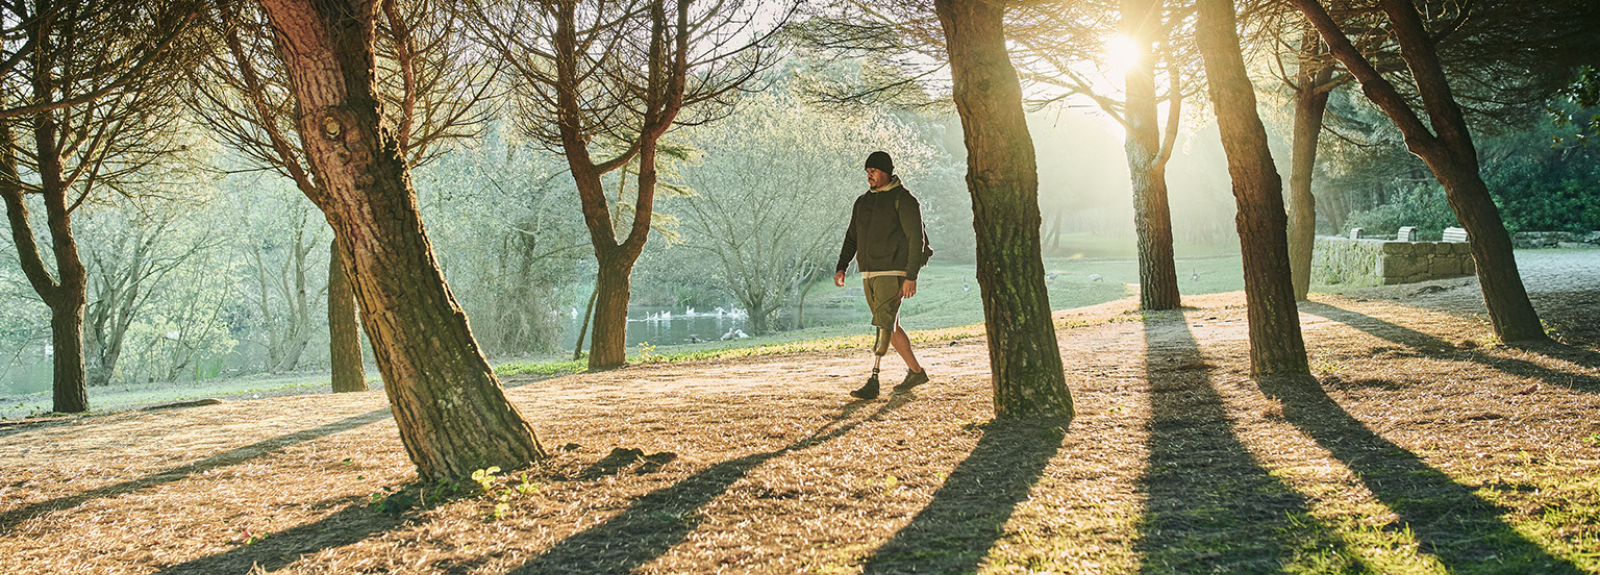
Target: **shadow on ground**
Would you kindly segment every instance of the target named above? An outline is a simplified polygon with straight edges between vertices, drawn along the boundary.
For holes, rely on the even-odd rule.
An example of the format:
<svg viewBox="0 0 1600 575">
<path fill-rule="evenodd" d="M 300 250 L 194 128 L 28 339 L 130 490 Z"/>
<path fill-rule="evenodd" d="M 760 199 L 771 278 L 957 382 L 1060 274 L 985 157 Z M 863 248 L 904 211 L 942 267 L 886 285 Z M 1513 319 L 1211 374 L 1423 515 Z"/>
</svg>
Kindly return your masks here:
<svg viewBox="0 0 1600 575">
<path fill-rule="evenodd" d="M 1533 378 L 1547 384 L 1589 393 L 1600 393 L 1600 379 L 1590 375 L 1566 372 L 1548 368 L 1529 361 L 1498 356 L 1478 350 L 1460 348 L 1455 343 L 1390 322 L 1365 315 L 1358 312 L 1323 303 L 1299 302 L 1300 311 L 1342 323 L 1377 337 L 1444 358 L 1456 358 L 1481 364 L 1513 375 Z M 1558 343 L 1519 345 L 1518 348 L 1591 366 L 1600 365 L 1600 355 L 1592 351 Z"/>
<path fill-rule="evenodd" d="M 867 416 L 851 420 L 855 412 L 872 402 L 860 401 L 850 403 L 830 422 L 803 439 L 777 450 L 753 454 L 716 464 L 677 483 L 642 496 L 621 513 L 602 523 L 565 539 L 513 571 L 517 575 L 564 573 L 577 574 L 615 574 L 628 573 L 656 558 L 686 538 L 699 524 L 697 512 L 753 469 L 770 460 L 814 447 L 843 436 L 863 423 L 878 420 L 907 403 L 907 398 L 895 397 Z M 462 572 L 470 571 L 475 565 L 464 564 L 451 567 Z"/>
<path fill-rule="evenodd" d="M 971 454 L 954 469 L 932 499 L 909 523 L 878 549 L 866 562 L 863 574 L 920 573 L 974 573 L 1000 537 L 1017 504 L 1025 500 L 1047 465 L 1060 449 L 1065 431 L 1071 422 L 1066 420 L 991 421 Z"/>
<path fill-rule="evenodd" d="M 372 511 L 364 498 L 346 498 L 328 503 L 346 505 L 343 509 L 319 521 L 264 535 L 257 541 L 249 542 L 222 553 L 203 557 L 162 569 L 157 575 L 209 575 L 225 573 L 267 573 L 286 567 L 304 555 L 357 543 L 369 537 L 385 532 L 402 524 L 402 518 Z M 416 487 L 412 486 L 401 492 L 415 491 Z"/>
<path fill-rule="evenodd" d="M 235 465 L 280 451 L 286 447 L 328 436 L 389 418 L 392 414 L 387 407 L 304 430 L 272 438 L 217 454 L 198 461 L 136 479 L 75 494 L 43 501 L 0 513 L 0 533 L 4 533 L 23 521 L 44 513 L 75 507 L 93 499 L 110 497 L 176 481 L 213 469 Z"/>
<path fill-rule="evenodd" d="M 1348 413 L 1322 390 L 1317 381 L 1309 376 L 1260 378 L 1261 391 L 1282 403 L 1284 417 L 1349 468 L 1380 501 L 1400 517 L 1398 528 L 1411 530 L 1420 544 L 1420 551 L 1437 557 L 1449 573 L 1531 573 L 1558 574 L 1581 573 L 1573 564 L 1548 554 L 1543 548 L 1525 538 L 1500 517 L 1509 511 L 1475 496 L 1472 488 L 1458 483 L 1411 452 L 1378 435 Z"/>
<path fill-rule="evenodd" d="M 1263 573 L 1284 571 L 1297 557 L 1319 554 L 1324 565 L 1342 565 L 1341 571 L 1363 571 L 1328 530 L 1310 516 L 1307 498 L 1269 473 L 1241 443 L 1208 372 L 1212 366 L 1205 361 L 1184 316 L 1179 311 L 1146 315 L 1145 326 L 1147 375 L 1151 387 L 1148 467 L 1137 488 L 1146 496 L 1145 515 L 1138 528 L 1142 535 L 1135 548 L 1144 556 L 1142 573 Z"/>
</svg>

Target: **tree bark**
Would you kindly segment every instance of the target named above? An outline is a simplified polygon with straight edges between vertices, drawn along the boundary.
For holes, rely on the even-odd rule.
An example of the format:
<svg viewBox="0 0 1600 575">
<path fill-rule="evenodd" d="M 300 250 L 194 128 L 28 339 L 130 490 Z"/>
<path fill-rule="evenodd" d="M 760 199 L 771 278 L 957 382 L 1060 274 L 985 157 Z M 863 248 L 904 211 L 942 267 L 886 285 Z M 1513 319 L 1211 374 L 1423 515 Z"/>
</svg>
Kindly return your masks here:
<svg viewBox="0 0 1600 575">
<path fill-rule="evenodd" d="M 54 349 L 53 364 L 54 371 L 53 384 L 53 412 L 78 413 L 88 411 L 88 403 L 84 364 L 82 331 L 84 302 L 83 298 L 73 298 L 69 296 L 63 300 L 50 304 L 51 313 L 52 343 Z"/>
<path fill-rule="evenodd" d="M 1507 230 L 1481 176 L 1475 145 L 1460 107 L 1455 100 L 1433 44 L 1414 5 L 1408 0 L 1382 0 L 1381 7 L 1393 26 L 1392 31 L 1423 102 L 1427 124 L 1386 78 L 1358 51 L 1324 7 L 1314 0 L 1291 0 L 1327 42 L 1333 55 L 1361 84 L 1365 95 L 1389 116 L 1401 132 L 1409 150 L 1425 162 L 1446 191 L 1448 201 L 1470 238 L 1470 246 L 1492 327 L 1501 341 L 1544 341 L 1548 338 L 1523 286 Z"/>
<path fill-rule="evenodd" d="M 1197 42 L 1201 51 L 1238 209 L 1236 225 L 1240 237 L 1247 304 L 1252 373 L 1256 375 L 1309 373 L 1294 295 L 1287 248 L 1287 217 L 1284 210 L 1281 181 L 1269 151 L 1266 132 L 1257 112 L 1254 88 L 1248 77 L 1241 52 L 1232 0 L 1198 0 Z"/>
<path fill-rule="evenodd" d="M 1074 404 L 1067 389 L 1049 303 L 1040 248 L 1041 220 L 1035 154 L 1022 109 L 1020 84 L 1006 48 L 1003 4 L 981 0 L 936 0 L 935 6 L 949 50 L 954 100 L 961 118 L 968 158 L 967 181 L 972 198 L 978 265 L 977 277 L 984 306 L 996 417 L 1072 416 Z"/>
<path fill-rule="evenodd" d="M 597 282 L 595 288 L 593 289 L 583 316 L 583 321 L 576 342 L 573 354 L 573 361 L 581 359 L 585 340 L 588 336 L 588 332 L 594 312 L 599 293 L 597 277 Z"/>
<path fill-rule="evenodd" d="M 749 325 L 752 335 L 765 335 L 771 332 L 771 315 L 773 310 L 764 306 L 747 306 Z"/>
<path fill-rule="evenodd" d="M 1163 154 L 1155 85 L 1154 36 L 1160 28 L 1164 10 L 1162 0 L 1121 0 L 1122 32 L 1135 42 L 1140 51 L 1138 62 L 1125 73 L 1126 102 L 1124 115 L 1126 124 L 1125 149 L 1131 179 L 1138 246 L 1141 309 L 1164 310 L 1179 308 L 1181 302 L 1174 260 L 1171 218 L 1165 179 L 1165 158 Z"/>
<path fill-rule="evenodd" d="M 368 387 L 365 379 L 364 364 L 359 333 L 360 328 L 355 297 L 337 243 L 331 241 L 328 274 L 328 319 L 330 339 L 331 386 L 334 393 L 366 391 Z"/>
<path fill-rule="evenodd" d="M 321 191 L 312 196 L 334 230 L 337 247 L 347 268 L 403 442 L 421 477 L 432 480 L 457 479 L 491 466 L 513 469 L 545 456 L 530 426 L 504 395 L 503 390 L 472 337 L 467 320 L 443 279 L 421 221 L 409 174 L 396 140 L 380 114 L 374 84 L 373 24 L 377 9 L 376 0 L 261 0 L 277 36 L 299 107 L 299 131 Z"/>
<path fill-rule="evenodd" d="M 1312 67 L 1312 56 L 1319 54 L 1320 41 L 1313 30 L 1302 38 L 1292 131 L 1292 155 L 1290 177 L 1288 248 L 1295 297 L 1297 301 L 1307 301 L 1316 225 L 1315 199 L 1311 188 L 1320 134 L 1331 90 L 1328 86 L 1333 74 L 1332 66 Z"/>
<path fill-rule="evenodd" d="M 600 256 L 593 321 L 593 333 L 588 364 L 590 369 L 606 369 L 623 365 L 626 361 L 626 326 L 628 302 L 631 296 L 631 279 L 632 259 L 624 262 L 619 255 Z"/>
</svg>

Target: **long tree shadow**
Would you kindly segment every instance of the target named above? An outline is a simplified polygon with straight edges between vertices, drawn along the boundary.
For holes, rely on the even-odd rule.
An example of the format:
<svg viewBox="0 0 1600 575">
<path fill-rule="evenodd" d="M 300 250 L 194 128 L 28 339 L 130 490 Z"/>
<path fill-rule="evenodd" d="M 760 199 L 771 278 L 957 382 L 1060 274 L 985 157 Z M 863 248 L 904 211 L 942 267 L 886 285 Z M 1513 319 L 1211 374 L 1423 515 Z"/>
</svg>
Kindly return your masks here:
<svg viewBox="0 0 1600 575">
<path fill-rule="evenodd" d="M 1236 437 L 1221 397 L 1213 387 L 1206 363 L 1182 312 L 1148 314 L 1144 321 L 1147 377 L 1152 390 L 1148 445 L 1148 467 L 1138 487 L 1146 496 L 1146 512 L 1139 525 L 1142 536 L 1135 548 L 1144 555 L 1142 573 L 1257 572 L 1282 572 L 1296 554 L 1325 553 L 1334 561 L 1348 561 L 1349 554 L 1332 552 L 1340 544 L 1309 515 L 1307 498 L 1269 473 Z"/>
<path fill-rule="evenodd" d="M 280 451 L 286 447 L 328 436 L 388 418 L 392 414 L 387 407 L 319 426 L 275 437 L 220 453 L 201 460 L 128 481 L 35 503 L 0 513 L 0 533 L 5 533 L 18 524 L 38 515 L 77 506 L 89 500 L 114 496 L 177 481 L 213 469 L 234 465 Z"/>
<path fill-rule="evenodd" d="M 372 511 L 362 498 L 345 498 L 347 505 L 343 509 L 319 521 L 260 536 L 258 540 L 250 541 L 223 553 L 203 557 L 168 567 L 160 571 L 157 575 L 178 575 L 182 574 L 209 575 L 223 573 L 266 573 L 285 567 L 302 557 L 322 550 L 351 545 L 404 524 L 402 517 Z M 415 489 L 408 488 L 400 491 L 406 493 Z"/>
<path fill-rule="evenodd" d="M 866 561 L 863 574 L 911 573 L 971 573 L 976 571 L 1003 531 L 1017 504 L 1026 499 L 1051 459 L 1059 452 L 1068 420 L 991 421 L 970 455 L 955 468 L 927 505 L 908 523 Z"/>
<path fill-rule="evenodd" d="M 1399 516 L 1400 524 L 1414 533 L 1423 551 L 1435 555 L 1450 573 L 1525 573 L 1562 574 L 1581 572 L 1570 562 L 1550 555 L 1544 548 L 1524 537 L 1502 519 L 1508 510 L 1481 499 L 1468 486 L 1455 482 L 1451 477 L 1427 464 L 1420 457 L 1380 436 L 1343 409 L 1309 376 L 1261 378 L 1261 390 L 1282 403 L 1284 417 L 1346 465 L 1381 502 Z"/>
<path fill-rule="evenodd" d="M 682 540 L 699 525 L 698 511 L 755 468 L 770 460 L 814 447 L 843 436 L 863 423 L 877 420 L 908 402 L 909 398 L 895 397 L 871 414 L 859 419 L 845 421 L 868 402 L 861 401 L 849 403 L 834 419 L 805 438 L 777 450 L 753 454 L 716 464 L 668 487 L 654 491 L 634 501 L 627 510 L 600 524 L 565 539 L 513 571 L 517 575 L 556 573 L 593 574 L 630 572 L 664 553 Z"/>
<path fill-rule="evenodd" d="M 1301 302 L 1299 307 L 1301 311 L 1345 324 L 1372 335 L 1395 343 L 1438 354 L 1446 353 L 1514 375 L 1536 378 L 1545 383 L 1587 393 L 1600 393 L 1600 378 L 1552 369 L 1524 360 L 1499 356 L 1472 349 L 1458 349 L 1456 345 L 1434 336 L 1354 311 L 1323 303 Z M 1522 348 L 1548 355 L 1577 359 L 1579 363 L 1592 366 L 1600 366 L 1600 355 L 1588 350 L 1555 343 L 1518 346 Z"/>
</svg>

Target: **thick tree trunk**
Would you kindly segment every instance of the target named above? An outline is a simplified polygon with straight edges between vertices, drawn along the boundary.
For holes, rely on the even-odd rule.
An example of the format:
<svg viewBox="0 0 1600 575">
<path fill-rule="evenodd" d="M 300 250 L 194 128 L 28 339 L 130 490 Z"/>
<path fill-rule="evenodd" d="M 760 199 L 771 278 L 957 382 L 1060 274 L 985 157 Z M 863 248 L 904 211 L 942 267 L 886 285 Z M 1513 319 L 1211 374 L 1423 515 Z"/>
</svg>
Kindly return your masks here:
<svg viewBox="0 0 1600 575">
<path fill-rule="evenodd" d="M 1469 157 L 1438 158 L 1427 163 L 1447 192 L 1447 199 L 1469 237 L 1469 244 L 1492 326 L 1502 341 L 1511 342 L 1543 341 L 1548 339 L 1536 310 L 1532 307 L 1515 260 L 1513 244 L 1481 174 L 1475 152 Z"/>
<path fill-rule="evenodd" d="M 1446 191 L 1449 202 L 1468 234 L 1480 284 L 1493 327 L 1503 341 L 1540 341 L 1549 339 L 1527 295 L 1519 273 L 1509 235 L 1482 177 L 1475 144 L 1463 114 L 1456 102 L 1433 45 L 1414 4 L 1409 0 L 1382 0 L 1383 9 L 1395 26 L 1394 32 L 1407 65 L 1412 71 L 1437 138 L 1434 142 L 1406 137 L 1409 148 L 1426 162 Z"/>
<path fill-rule="evenodd" d="M 1308 28 L 1302 34 L 1296 82 L 1294 115 L 1292 128 L 1288 244 L 1295 297 L 1297 301 L 1305 301 L 1308 297 L 1316 223 L 1315 197 L 1312 192 L 1312 183 L 1322 125 L 1331 91 L 1330 83 L 1334 70 L 1333 66 L 1316 64 L 1315 59 L 1326 54 L 1314 29 Z"/>
<path fill-rule="evenodd" d="M 763 306 L 747 306 L 750 331 L 751 335 L 765 335 L 769 333 L 771 329 L 770 323 L 770 317 L 772 310 Z"/>
<path fill-rule="evenodd" d="M 374 88 L 373 24 L 376 1 L 261 0 L 280 39 L 280 53 L 289 71 L 301 114 L 298 125 L 306 155 L 314 169 L 322 193 L 312 197 L 333 227 L 340 255 L 345 262 L 403 443 L 422 477 L 433 480 L 461 478 L 486 467 L 515 468 L 545 456 L 531 428 L 504 395 L 503 390 L 472 337 L 465 316 L 444 281 L 423 228 L 407 168 L 396 141 L 381 118 Z"/>
<path fill-rule="evenodd" d="M 981 0 L 936 0 L 935 5 L 949 51 L 954 100 L 961 117 L 968 156 L 967 182 L 972 197 L 977 244 L 978 280 L 984 305 L 996 417 L 1071 416 L 1074 408 L 1067 388 L 1045 284 L 1039 236 L 1041 227 L 1035 154 L 1022 109 L 1020 85 L 1005 45 L 1003 4 Z"/>
<path fill-rule="evenodd" d="M 1290 0 L 1316 28 L 1334 56 L 1361 84 L 1365 95 L 1389 116 L 1400 130 L 1410 151 L 1422 159 L 1445 189 L 1448 201 L 1468 234 L 1479 280 L 1494 331 L 1502 341 L 1540 341 L 1548 339 L 1520 278 L 1508 232 L 1481 177 L 1475 145 L 1462 112 L 1455 99 L 1429 35 L 1414 4 L 1409 0 L 1381 0 L 1380 5 L 1392 24 L 1394 34 L 1424 104 L 1427 124 L 1388 80 L 1357 50 L 1325 8 L 1314 0 Z"/>
<path fill-rule="evenodd" d="M 328 316 L 332 391 L 336 393 L 364 391 L 368 389 L 365 376 L 355 297 L 337 243 L 330 241 L 330 254 L 328 274 Z"/>
<path fill-rule="evenodd" d="M 1138 62 L 1125 74 L 1126 100 L 1124 117 L 1126 122 L 1125 151 L 1131 179 L 1138 246 L 1141 308 L 1149 310 L 1176 309 L 1181 303 L 1174 258 L 1171 218 L 1165 179 L 1165 159 L 1161 153 L 1161 138 L 1154 73 L 1155 67 L 1152 46 L 1164 12 L 1161 0 L 1122 0 L 1123 33 L 1136 42 L 1141 54 Z"/>
<path fill-rule="evenodd" d="M 593 333 L 588 364 L 590 369 L 608 369 L 624 365 L 626 361 L 626 325 L 628 306 L 631 295 L 631 259 L 623 262 L 621 257 L 611 252 L 618 251 L 614 249 L 605 251 L 599 262 L 599 272 L 597 279 L 595 307 L 592 327 Z"/>
<path fill-rule="evenodd" d="M 54 349 L 53 364 L 53 412 L 76 413 L 87 411 L 89 406 L 87 397 L 82 334 L 84 299 L 69 297 L 51 304 L 52 345 Z"/>
<path fill-rule="evenodd" d="M 1309 373 L 1291 278 L 1286 235 L 1287 218 L 1284 210 L 1281 181 L 1269 151 L 1265 130 L 1257 112 L 1253 85 L 1247 76 L 1236 28 L 1233 0 L 1198 0 L 1197 40 L 1204 60 L 1211 99 L 1214 105 L 1238 209 L 1236 224 L 1241 242 L 1253 374 Z"/>
</svg>

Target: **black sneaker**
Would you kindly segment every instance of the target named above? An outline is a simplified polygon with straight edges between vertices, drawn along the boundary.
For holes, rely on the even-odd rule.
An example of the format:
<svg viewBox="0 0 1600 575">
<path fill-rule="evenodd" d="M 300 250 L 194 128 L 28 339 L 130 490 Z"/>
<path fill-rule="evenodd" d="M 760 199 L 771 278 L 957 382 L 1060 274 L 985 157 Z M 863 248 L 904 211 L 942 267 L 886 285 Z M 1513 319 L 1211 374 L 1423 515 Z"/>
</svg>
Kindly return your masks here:
<svg viewBox="0 0 1600 575">
<path fill-rule="evenodd" d="M 866 400 L 876 399 L 879 395 L 879 382 L 877 378 L 873 377 L 868 380 L 862 387 L 850 393 L 851 396 L 859 399 Z"/>
<path fill-rule="evenodd" d="M 929 381 L 926 369 L 920 372 L 909 372 L 903 382 L 895 386 L 892 390 L 896 393 L 906 392 Z"/>
</svg>

